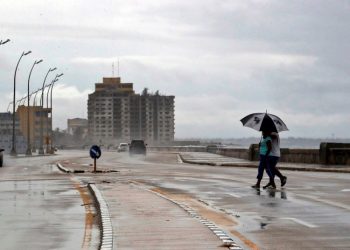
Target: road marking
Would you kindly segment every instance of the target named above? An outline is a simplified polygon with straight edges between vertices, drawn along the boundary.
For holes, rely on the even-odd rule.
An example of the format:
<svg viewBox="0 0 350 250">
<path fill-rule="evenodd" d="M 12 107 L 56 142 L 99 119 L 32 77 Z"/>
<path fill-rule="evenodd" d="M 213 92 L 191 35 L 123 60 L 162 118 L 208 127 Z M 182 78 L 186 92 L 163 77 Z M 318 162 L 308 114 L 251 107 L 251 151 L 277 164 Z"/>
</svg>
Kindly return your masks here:
<svg viewBox="0 0 350 250">
<path fill-rule="evenodd" d="M 241 198 L 241 196 L 237 194 L 233 193 L 228 193 L 228 195 L 229 195 L 236 198 Z"/>
<path fill-rule="evenodd" d="M 342 189 L 344 190 L 340 190 L 343 192 L 350 192 L 350 189 Z"/>
<path fill-rule="evenodd" d="M 302 197 L 307 198 L 320 202 L 333 206 L 340 208 L 347 209 L 345 210 L 350 210 L 350 206 L 337 202 L 327 200 L 312 196 L 308 195 L 307 195 L 297 194 Z"/>
<path fill-rule="evenodd" d="M 288 217 L 284 217 L 279 219 L 290 220 L 294 222 L 310 228 L 315 228 L 319 227 L 315 225 L 304 221 L 296 218 Z"/>
<path fill-rule="evenodd" d="M 177 154 L 177 157 L 178 163 L 183 163 L 183 162 L 179 154 Z"/>
</svg>

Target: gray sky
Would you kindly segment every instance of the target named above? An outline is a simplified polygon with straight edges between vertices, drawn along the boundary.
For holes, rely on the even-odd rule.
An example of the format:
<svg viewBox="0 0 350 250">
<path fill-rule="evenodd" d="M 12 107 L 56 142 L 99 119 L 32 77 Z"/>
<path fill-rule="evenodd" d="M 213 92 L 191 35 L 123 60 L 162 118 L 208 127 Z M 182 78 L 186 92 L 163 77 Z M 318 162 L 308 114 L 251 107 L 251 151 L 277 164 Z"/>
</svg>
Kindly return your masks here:
<svg viewBox="0 0 350 250">
<path fill-rule="evenodd" d="M 112 63 L 120 62 L 120 75 L 123 82 L 133 82 L 137 93 L 147 86 L 151 91 L 159 90 L 162 94 L 175 95 L 176 138 L 199 137 L 231 137 L 258 136 L 257 132 L 242 126 L 239 120 L 248 113 L 268 111 L 281 117 L 291 130 L 283 132 L 283 136 L 310 137 L 350 137 L 350 72 L 350 28 L 350 1 L 297 0 L 293 1 L 273 0 L 130 0 L 126 1 L 112 0 L 64 0 L 56 1 L 46 0 L 6 1 L 0 0 L 0 40 L 10 38 L 11 42 L 0 46 L 0 111 L 4 112 L 12 98 L 14 68 L 23 50 L 32 50 L 31 54 L 22 59 L 17 76 L 18 97 L 25 95 L 28 74 L 35 59 L 44 59 L 43 63 L 35 66 L 31 80 L 32 90 L 40 87 L 49 67 L 57 67 L 59 71 L 49 74 L 48 82 L 59 72 L 65 74 L 54 90 L 54 127 L 66 128 L 66 118 L 87 117 L 87 94 L 94 91 L 94 83 L 101 81 L 103 76 L 112 76 Z"/>
</svg>

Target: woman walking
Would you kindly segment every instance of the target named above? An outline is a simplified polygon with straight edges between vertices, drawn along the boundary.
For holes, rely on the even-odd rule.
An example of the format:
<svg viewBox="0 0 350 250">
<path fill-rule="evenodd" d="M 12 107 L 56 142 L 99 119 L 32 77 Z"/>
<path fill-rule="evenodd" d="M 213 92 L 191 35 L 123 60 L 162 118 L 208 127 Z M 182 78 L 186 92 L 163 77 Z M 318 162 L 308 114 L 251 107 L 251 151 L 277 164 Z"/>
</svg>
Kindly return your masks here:
<svg viewBox="0 0 350 250">
<path fill-rule="evenodd" d="M 279 160 L 281 155 L 280 152 L 280 141 L 279 134 L 276 132 L 266 132 L 271 138 L 271 149 L 268 156 L 267 157 L 267 167 L 269 171 L 271 174 L 269 183 L 265 186 L 264 187 L 264 188 L 271 187 L 275 187 L 275 186 L 274 178 L 276 174 L 280 179 L 282 188 L 285 185 L 287 181 L 287 177 L 282 175 L 278 168 L 276 166 Z"/>
<path fill-rule="evenodd" d="M 276 187 L 274 183 L 274 177 L 269 168 L 268 167 L 268 156 L 270 153 L 272 149 L 272 139 L 269 134 L 265 131 L 262 131 L 262 138 L 259 144 L 259 157 L 260 159 L 258 168 L 257 183 L 251 187 L 259 189 L 262 178 L 263 178 L 264 171 L 265 169 L 270 179 L 270 182 L 263 188 L 270 186 L 275 188 Z"/>
</svg>

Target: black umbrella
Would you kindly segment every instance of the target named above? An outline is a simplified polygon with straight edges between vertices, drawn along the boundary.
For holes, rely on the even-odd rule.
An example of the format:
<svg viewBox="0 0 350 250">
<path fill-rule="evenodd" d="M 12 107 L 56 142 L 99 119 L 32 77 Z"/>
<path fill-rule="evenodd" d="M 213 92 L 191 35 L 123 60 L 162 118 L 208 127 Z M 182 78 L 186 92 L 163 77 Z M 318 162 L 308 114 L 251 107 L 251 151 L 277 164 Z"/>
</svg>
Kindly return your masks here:
<svg viewBox="0 0 350 250">
<path fill-rule="evenodd" d="M 287 131 L 288 129 L 285 123 L 277 116 L 272 114 L 264 113 L 255 113 L 248 115 L 240 120 L 244 126 L 252 128 L 258 131 L 265 131 L 276 132 Z"/>
</svg>

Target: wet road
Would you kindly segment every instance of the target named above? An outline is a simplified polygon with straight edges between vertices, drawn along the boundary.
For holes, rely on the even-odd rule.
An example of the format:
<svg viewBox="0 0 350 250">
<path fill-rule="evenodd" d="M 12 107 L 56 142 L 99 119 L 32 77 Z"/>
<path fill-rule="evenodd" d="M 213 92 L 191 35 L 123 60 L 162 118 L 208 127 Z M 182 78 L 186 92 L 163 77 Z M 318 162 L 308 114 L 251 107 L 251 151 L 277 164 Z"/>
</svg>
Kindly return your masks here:
<svg viewBox="0 0 350 250">
<path fill-rule="evenodd" d="M 93 178 L 112 186 L 114 182 L 127 183 L 133 183 L 152 190 L 156 190 L 168 196 L 186 198 L 190 207 L 194 204 L 193 200 L 198 201 L 212 211 L 228 215 L 234 222 L 230 224 L 211 216 L 216 224 L 221 226 L 246 249 L 350 249 L 350 198 L 350 174 L 283 171 L 288 177 L 288 182 L 285 188 L 273 191 L 263 190 L 257 191 L 249 187 L 255 182 L 256 170 L 245 168 L 221 167 L 185 164 L 179 163 L 176 154 L 155 154 L 151 153 L 145 158 L 134 157 L 130 158 L 126 153 L 104 152 L 102 158 L 97 162 L 100 168 L 119 170 L 119 173 L 100 175 Z M 80 166 L 88 166 L 90 159 L 80 158 L 72 161 L 73 165 Z M 79 177 L 88 179 L 92 177 L 87 175 Z M 264 178 L 263 183 L 268 181 Z M 275 182 L 279 185 L 279 180 Z"/>
<path fill-rule="evenodd" d="M 344 174 L 283 171 L 288 177 L 287 187 L 273 191 L 262 190 L 259 192 L 249 187 L 255 182 L 256 170 L 247 168 L 223 167 L 185 164 L 179 163 L 177 154 L 148 154 L 146 158 L 140 157 L 129 158 L 128 154 L 113 152 L 103 152 L 98 162 L 98 169 L 107 169 L 120 171 L 116 173 L 92 174 L 75 174 L 76 179 L 82 181 L 94 181 L 107 188 L 119 183 L 137 185 L 142 188 L 158 192 L 175 200 L 179 200 L 195 210 L 204 218 L 212 221 L 223 229 L 245 249 L 350 249 L 350 174 Z M 36 157 L 13 160 L 5 159 L 5 167 L 0 170 L 0 203 L 0 232 L 2 236 L 2 249 L 97 249 L 96 244 L 84 245 L 85 234 L 84 209 L 81 198 L 70 175 L 60 173 L 48 163 L 57 160 L 62 160 L 77 168 L 90 169 L 92 161 L 85 152 L 60 151 L 58 156 L 49 159 Z"/>
<path fill-rule="evenodd" d="M 12 250 L 25 249 L 29 250 L 48 249 L 97 249 L 96 242 L 91 239 L 94 230 L 92 226 L 87 229 L 91 230 L 87 232 L 86 221 L 86 207 L 82 205 L 83 201 L 82 196 L 84 192 L 79 183 L 70 177 L 59 172 L 55 166 L 50 163 L 54 161 L 68 156 L 58 155 L 60 156 L 20 158 L 12 158 L 6 155 L 4 167 L 0 169 L 0 226 L 1 244 L 0 249 Z M 74 152 L 72 155 L 77 156 Z"/>
</svg>

